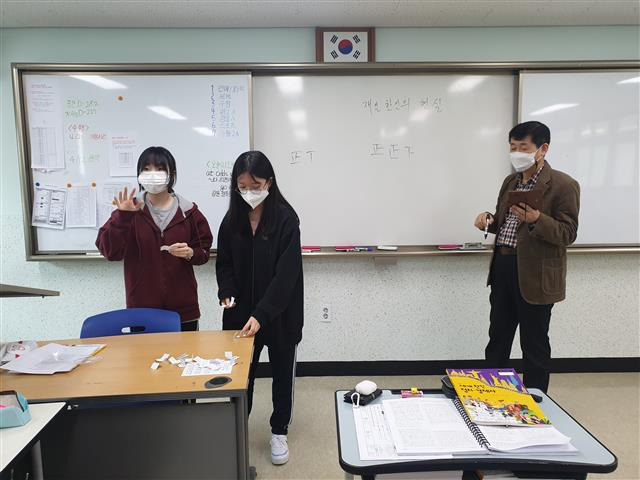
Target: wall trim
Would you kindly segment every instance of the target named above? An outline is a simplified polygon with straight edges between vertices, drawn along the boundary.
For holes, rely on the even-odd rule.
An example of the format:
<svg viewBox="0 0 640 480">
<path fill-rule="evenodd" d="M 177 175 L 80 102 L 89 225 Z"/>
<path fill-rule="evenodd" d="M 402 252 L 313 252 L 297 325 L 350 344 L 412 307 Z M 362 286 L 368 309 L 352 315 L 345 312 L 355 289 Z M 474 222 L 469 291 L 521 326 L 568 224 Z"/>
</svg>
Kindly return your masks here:
<svg viewBox="0 0 640 480">
<path fill-rule="evenodd" d="M 297 362 L 297 377 L 318 376 L 383 376 L 406 375 L 437 375 L 444 374 L 446 368 L 481 368 L 485 360 L 421 360 L 417 361 L 337 361 L 315 362 Z M 594 373 L 617 372 L 640 372 L 640 357 L 594 357 L 592 358 L 560 358 L 552 359 L 551 366 L 551 373 Z M 271 366 L 264 361 L 258 365 L 256 377 L 260 378 L 271 377 Z M 522 369 L 522 360 L 516 359 L 509 362 L 508 367 L 512 367 L 521 373 Z"/>
</svg>

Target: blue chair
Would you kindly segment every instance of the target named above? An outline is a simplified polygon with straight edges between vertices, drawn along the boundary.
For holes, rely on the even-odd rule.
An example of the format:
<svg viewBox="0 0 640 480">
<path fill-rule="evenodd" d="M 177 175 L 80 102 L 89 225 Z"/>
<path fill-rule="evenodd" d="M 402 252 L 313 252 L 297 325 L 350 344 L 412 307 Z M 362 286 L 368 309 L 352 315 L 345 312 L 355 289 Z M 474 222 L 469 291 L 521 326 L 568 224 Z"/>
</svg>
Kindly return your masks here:
<svg viewBox="0 0 640 480">
<path fill-rule="evenodd" d="M 181 331 L 181 324 L 179 314 L 173 311 L 151 308 L 131 308 L 111 311 L 95 315 L 87 318 L 83 323 L 81 331 L 80 338 L 85 338 L 147 333 L 176 332 Z"/>
</svg>

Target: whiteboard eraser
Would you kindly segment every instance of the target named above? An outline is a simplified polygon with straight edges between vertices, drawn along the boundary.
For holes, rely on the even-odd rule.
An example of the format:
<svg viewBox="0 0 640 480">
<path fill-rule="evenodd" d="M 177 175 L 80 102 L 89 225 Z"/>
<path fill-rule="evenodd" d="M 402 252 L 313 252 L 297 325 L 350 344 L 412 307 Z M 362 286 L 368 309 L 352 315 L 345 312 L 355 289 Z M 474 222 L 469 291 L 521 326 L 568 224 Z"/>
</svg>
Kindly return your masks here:
<svg viewBox="0 0 640 480">
<path fill-rule="evenodd" d="M 392 251 L 397 251 L 399 247 L 395 246 L 391 246 L 379 245 L 381 246 L 377 246 L 378 251 L 379 250 Z"/>
</svg>

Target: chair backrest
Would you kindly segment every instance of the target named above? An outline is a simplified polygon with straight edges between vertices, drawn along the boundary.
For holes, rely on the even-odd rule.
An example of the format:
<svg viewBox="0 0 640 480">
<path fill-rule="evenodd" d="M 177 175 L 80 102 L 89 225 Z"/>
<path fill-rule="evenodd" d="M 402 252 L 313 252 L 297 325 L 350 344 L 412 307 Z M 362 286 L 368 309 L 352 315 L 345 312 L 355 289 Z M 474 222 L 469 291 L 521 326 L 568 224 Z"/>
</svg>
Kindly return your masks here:
<svg viewBox="0 0 640 480">
<path fill-rule="evenodd" d="M 173 311 L 151 308 L 130 308 L 106 312 L 89 317 L 83 322 L 80 338 L 85 338 L 145 333 L 177 332 L 181 330 L 180 315 Z"/>
</svg>

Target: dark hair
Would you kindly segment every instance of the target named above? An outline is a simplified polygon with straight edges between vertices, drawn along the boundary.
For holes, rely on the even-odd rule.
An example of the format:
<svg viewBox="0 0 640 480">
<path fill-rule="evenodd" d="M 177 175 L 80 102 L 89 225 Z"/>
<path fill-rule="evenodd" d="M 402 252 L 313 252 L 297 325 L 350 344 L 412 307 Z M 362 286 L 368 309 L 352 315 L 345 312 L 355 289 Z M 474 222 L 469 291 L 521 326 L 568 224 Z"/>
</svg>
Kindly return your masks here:
<svg viewBox="0 0 640 480">
<path fill-rule="evenodd" d="M 250 207 L 244 200 L 238 191 L 237 180 L 241 174 L 248 172 L 254 180 L 260 178 L 271 180 L 271 184 L 269 188 L 269 194 L 264 201 L 264 208 L 260 222 L 265 233 L 270 234 L 277 224 L 280 207 L 285 206 L 298 218 L 295 211 L 280 192 L 273 167 L 266 155 L 260 151 L 248 151 L 239 155 L 234 164 L 231 177 L 229 209 L 227 215 L 233 231 L 240 231 L 250 229 L 249 218 Z"/>
<path fill-rule="evenodd" d="M 158 168 L 164 169 L 168 174 L 169 178 L 168 189 L 168 193 L 173 193 L 173 187 L 177 179 L 177 175 L 176 162 L 173 156 L 166 148 L 158 146 L 152 146 L 144 150 L 139 157 L 137 164 L 137 175 L 139 176 L 146 166 L 153 165 Z M 145 189 L 140 185 L 140 191 Z"/>
<path fill-rule="evenodd" d="M 527 137 L 530 137 L 532 142 L 539 148 L 541 145 L 550 143 L 550 130 L 545 124 L 535 121 L 530 121 L 521 123 L 512 128 L 509 134 L 508 141 L 515 140 L 523 140 Z"/>
</svg>

